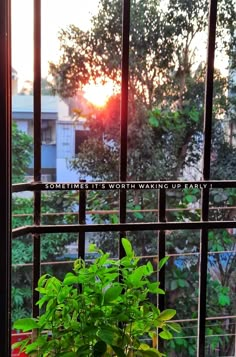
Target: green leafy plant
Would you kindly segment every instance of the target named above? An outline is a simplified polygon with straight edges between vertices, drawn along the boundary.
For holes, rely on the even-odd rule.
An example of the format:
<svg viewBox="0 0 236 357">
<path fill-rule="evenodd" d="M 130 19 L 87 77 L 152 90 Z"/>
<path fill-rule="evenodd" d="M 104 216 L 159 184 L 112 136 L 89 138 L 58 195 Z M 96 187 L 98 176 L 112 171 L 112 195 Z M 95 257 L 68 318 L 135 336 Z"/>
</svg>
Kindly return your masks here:
<svg viewBox="0 0 236 357">
<path fill-rule="evenodd" d="M 161 338 L 168 340 L 172 338 L 172 332 L 180 332 L 181 328 L 178 324 L 169 321 L 177 312 L 172 309 L 167 309 L 161 312 L 149 299 L 150 294 L 164 294 L 163 290 L 159 288 L 159 283 L 150 281 L 149 277 L 155 273 L 152 264 L 149 262 L 144 265 L 140 264 L 139 258 L 136 257 L 129 241 L 123 237 L 122 242 L 126 254 L 121 260 L 113 260 L 109 258 L 109 254 L 98 250 L 99 256 L 93 264 L 87 264 L 81 259 L 75 260 L 73 272 L 66 273 L 63 282 L 53 276 L 43 275 L 39 280 L 37 289 L 41 295 L 38 305 L 45 310 L 37 319 L 29 318 L 21 319 L 15 322 L 14 328 L 25 332 L 34 330 L 38 331 L 36 339 L 32 342 L 31 337 L 15 344 L 13 348 L 19 347 L 29 355 L 45 357 L 49 356 L 74 357 L 80 356 L 89 357 L 126 357 L 138 356 L 143 357 L 166 356 L 153 346 L 149 346 L 145 340 L 156 341 L 157 329 Z M 159 269 L 164 265 L 167 259 L 159 261 Z M 92 246 L 92 251 L 97 251 L 96 247 Z"/>
</svg>

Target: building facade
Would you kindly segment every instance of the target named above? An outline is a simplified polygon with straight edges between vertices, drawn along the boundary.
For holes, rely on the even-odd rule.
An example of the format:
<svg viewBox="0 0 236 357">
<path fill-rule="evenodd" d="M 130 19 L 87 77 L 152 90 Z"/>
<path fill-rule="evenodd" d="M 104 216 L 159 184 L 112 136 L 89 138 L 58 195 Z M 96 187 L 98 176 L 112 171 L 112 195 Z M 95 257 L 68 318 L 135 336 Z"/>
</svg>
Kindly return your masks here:
<svg viewBox="0 0 236 357">
<path fill-rule="evenodd" d="M 41 118 L 42 122 L 41 129 L 41 144 L 42 166 L 42 181 L 74 182 L 78 181 L 78 173 L 70 169 L 68 161 L 77 155 L 79 146 L 86 136 L 87 132 L 84 128 L 84 118 L 75 123 L 71 116 L 68 104 L 66 103 L 57 96 L 41 96 Z M 12 117 L 20 130 L 29 135 L 33 136 L 33 96 L 29 95 L 14 95 L 12 99 Z M 33 162 L 32 160 L 27 173 L 27 180 L 32 182 L 33 168 Z"/>
</svg>

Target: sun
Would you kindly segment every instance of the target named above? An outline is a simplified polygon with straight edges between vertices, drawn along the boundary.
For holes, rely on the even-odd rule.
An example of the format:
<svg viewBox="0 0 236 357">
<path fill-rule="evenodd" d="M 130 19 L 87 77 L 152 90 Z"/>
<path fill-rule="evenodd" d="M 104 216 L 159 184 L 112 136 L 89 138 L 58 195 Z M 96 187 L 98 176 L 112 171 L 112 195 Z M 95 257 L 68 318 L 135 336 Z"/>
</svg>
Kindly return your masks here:
<svg viewBox="0 0 236 357">
<path fill-rule="evenodd" d="M 86 85 L 83 89 L 85 99 L 86 99 L 91 103 L 97 107 L 101 107 L 105 106 L 108 100 L 114 93 L 114 86 L 112 82 L 107 82 L 104 84 L 97 84 L 91 83 Z"/>
</svg>

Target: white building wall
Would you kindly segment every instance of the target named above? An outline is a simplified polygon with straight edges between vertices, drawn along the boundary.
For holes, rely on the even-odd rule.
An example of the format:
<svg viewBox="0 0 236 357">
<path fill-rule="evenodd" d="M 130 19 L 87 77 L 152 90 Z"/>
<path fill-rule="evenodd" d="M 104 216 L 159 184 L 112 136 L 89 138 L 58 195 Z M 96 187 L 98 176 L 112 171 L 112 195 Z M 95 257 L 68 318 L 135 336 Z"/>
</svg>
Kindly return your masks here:
<svg viewBox="0 0 236 357">
<path fill-rule="evenodd" d="M 69 169 L 68 162 L 68 160 L 66 159 L 61 158 L 57 158 L 56 163 L 56 174 L 57 182 L 78 182 L 78 175 L 73 169 L 73 171 Z"/>
<path fill-rule="evenodd" d="M 80 175 L 73 170 L 69 169 L 69 161 L 76 156 L 75 153 L 75 130 L 84 130 L 84 119 L 79 123 L 75 124 L 75 122 L 71 120 L 62 121 L 58 120 L 57 123 L 57 139 L 56 172 L 56 178 L 57 182 L 78 182 L 78 180 L 85 177 L 80 177 Z M 92 181 L 92 177 L 89 176 L 84 178 L 88 181 Z"/>
<path fill-rule="evenodd" d="M 59 99 L 58 102 L 58 119 L 61 120 L 68 120 L 70 121 L 71 119 L 69 113 L 69 108 L 68 104 L 66 104 L 63 100 Z"/>
<path fill-rule="evenodd" d="M 78 182 L 78 174 L 74 171 L 70 170 L 69 167 L 68 161 L 75 156 L 75 128 L 74 124 L 70 121 L 71 122 L 63 122 L 57 121 L 57 149 L 56 170 L 56 174 L 57 182 Z"/>
<path fill-rule="evenodd" d="M 69 159 L 75 156 L 75 129 L 71 122 L 65 123 L 66 122 L 59 123 L 61 122 L 57 122 L 57 158 L 67 158 Z"/>
</svg>

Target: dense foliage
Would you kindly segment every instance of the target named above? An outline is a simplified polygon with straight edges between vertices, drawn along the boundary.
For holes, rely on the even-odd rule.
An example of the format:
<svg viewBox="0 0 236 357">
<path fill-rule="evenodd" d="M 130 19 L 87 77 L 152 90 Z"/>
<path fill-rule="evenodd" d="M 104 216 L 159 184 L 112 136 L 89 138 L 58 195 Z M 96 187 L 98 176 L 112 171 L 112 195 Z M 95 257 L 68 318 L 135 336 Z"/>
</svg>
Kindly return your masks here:
<svg viewBox="0 0 236 357">
<path fill-rule="evenodd" d="M 15 183 L 23 182 L 25 178 L 26 172 L 30 162 L 32 155 L 33 146 L 32 144 L 33 142 L 31 137 L 20 130 L 18 129 L 17 125 L 14 121 L 12 124 L 12 178 L 12 182 Z"/>
<path fill-rule="evenodd" d="M 148 299 L 149 294 L 164 294 L 163 290 L 159 288 L 159 283 L 150 281 L 150 276 L 156 274 L 150 262 L 140 265 L 139 259 L 135 257 L 132 247 L 127 239 L 123 238 L 122 242 L 126 255 L 120 260 L 111 260 L 108 254 L 98 250 L 99 257 L 91 264 L 87 263 L 80 259 L 75 261 L 73 271 L 66 274 L 62 281 L 53 276 L 43 275 L 39 280 L 38 287 L 41 297 L 38 303 L 40 308 L 45 307 L 45 312 L 37 319 L 22 319 L 15 322 L 14 327 L 25 331 L 37 330 L 38 336 L 35 341 L 31 343 L 31 338 L 16 344 L 30 355 L 48 357 L 46 356 L 77 357 L 109 357 L 113 356 L 122 357 L 134 356 L 141 357 L 155 356 L 160 357 L 166 355 L 149 346 L 144 340 L 148 338 L 154 341 L 158 328 L 160 337 L 168 340 L 172 338 L 172 333 L 181 331 L 179 324 L 168 322 L 175 315 L 176 311 L 172 309 L 168 309 L 161 311 L 153 304 Z M 166 258 L 159 263 L 160 269 L 165 262 Z"/>
</svg>

